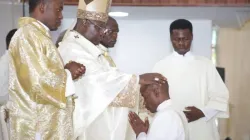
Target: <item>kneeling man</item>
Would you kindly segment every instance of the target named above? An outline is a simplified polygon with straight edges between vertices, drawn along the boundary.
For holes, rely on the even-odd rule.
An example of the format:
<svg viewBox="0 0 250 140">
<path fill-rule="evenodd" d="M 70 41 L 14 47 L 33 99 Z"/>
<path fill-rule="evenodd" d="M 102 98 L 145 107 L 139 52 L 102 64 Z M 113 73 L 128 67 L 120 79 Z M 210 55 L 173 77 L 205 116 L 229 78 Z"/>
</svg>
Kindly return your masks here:
<svg viewBox="0 0 250 140">
<path fill-rule="evenodd" d="M 149 122 L 146 117 L 145 123 L 140 119 L 138 115 L 132 112 L 129 115 L 129 120 L 132 127 L 137 136 L 137 140 L 188 140 L 187 121 L 187 120 L 183 112 L 176 109 L 172 106 L 172 104 L 171 100 L 169 96 L 169 90 L 168 83 L 164 83 L 166 84 L 154 84 L 143 86 L 141 88 L 141 92 L 143 97 L 145 101 L 145 105 L 148 110 L 153 113 L 155 113 L 155 115 L 152 121 L 152 123 L 149 128 Z"/>
</svg>

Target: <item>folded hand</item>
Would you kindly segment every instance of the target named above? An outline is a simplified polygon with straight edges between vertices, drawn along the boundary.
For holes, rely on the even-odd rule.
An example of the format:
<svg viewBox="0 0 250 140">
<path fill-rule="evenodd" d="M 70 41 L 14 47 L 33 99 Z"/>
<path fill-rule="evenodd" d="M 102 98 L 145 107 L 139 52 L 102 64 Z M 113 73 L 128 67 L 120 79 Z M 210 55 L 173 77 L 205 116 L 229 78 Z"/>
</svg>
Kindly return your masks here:
<svg viewBox="0 0 250 140">
<path fill-rule="evenodd" d="M 84 74 L 86 70 L 85 66 L 82 64 L 72 61 L 71 61 L 65 65 L 65 69 L 68 69 L 70 72 L 72 76 L 73 81 L 74 80 L 78 78 Z"/>
</svg>

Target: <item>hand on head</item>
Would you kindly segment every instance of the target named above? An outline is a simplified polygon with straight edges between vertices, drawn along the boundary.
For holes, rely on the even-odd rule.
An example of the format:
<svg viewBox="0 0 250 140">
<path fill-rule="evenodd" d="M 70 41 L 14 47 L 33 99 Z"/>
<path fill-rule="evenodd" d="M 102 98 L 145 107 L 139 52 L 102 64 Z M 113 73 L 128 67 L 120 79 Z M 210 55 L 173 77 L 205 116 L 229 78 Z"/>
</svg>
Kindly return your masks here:
<svg viewBox="0 0 250 140">
<path fill-rule="evenodd" d="M 162 84 L 166 83 L 167 79 L 165 77 L 158 73 L 148 73 L 140 75 L 140 79 L 139 84 L 142 85 L 147 85 L 156 83 L 161 84 Z"/>
</svg>

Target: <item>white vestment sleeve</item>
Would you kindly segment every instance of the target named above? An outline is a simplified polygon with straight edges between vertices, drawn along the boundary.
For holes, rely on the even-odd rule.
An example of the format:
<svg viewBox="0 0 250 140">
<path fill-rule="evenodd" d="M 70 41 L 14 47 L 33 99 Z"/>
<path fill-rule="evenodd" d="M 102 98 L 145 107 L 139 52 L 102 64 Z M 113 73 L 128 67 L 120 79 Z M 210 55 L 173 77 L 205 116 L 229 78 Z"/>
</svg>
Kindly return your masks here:
<svg viewBox="0 0 250 140">
<path fill-rule="evenodd" d="M 74 83 L 72 79 L 71 72 L 70 74 L 69 70 L 65 69 L 65 70 L 67 74 L 66 89 L 65 93 L 65 97 L 68 97 L 74 94 L 75 94 L 75 88 Z"/>
<path fill-rule="evenodd" d="M 206 117 L 206 121 L 208 121 L 218 114 L 219 113 L 221 112 L 219 111 L 214 109 L 208 108 L 203 108 L 205 109 L 201 109 L 201 110 L 205 116 Z"/>
<path fill-rule="evenodd" d="M 147 134 L 144 132 L 143 132 L 138 135 L 137 140 L 147 140 Z"/>
<path fill-rule="evenodd" d="M 219 117 L 227 118 L 229 116 L 228 109 L 229 92 L 226 86 L 222 80 L 214 65 L 213 66 L 212 64 L 208 66 L 207 78 L 208 80 L 208 96 L 209 100 L 207 104 L 204 108 L 207 109 L 213 109 L 219 111 L 217 114 L 215 113 L 211 113 L 217 115 Z"/>
</svg>

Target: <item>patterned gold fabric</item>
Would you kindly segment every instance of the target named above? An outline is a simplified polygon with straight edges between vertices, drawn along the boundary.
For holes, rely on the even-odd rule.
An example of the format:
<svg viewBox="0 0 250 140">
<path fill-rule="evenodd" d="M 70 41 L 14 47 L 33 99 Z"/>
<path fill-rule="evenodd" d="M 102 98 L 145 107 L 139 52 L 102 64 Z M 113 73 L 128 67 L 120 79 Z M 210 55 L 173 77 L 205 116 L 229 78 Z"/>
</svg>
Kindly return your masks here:
<svg viewBox="0 0 250 140">
<path fill-rule="evenodd" d="M 112 0 L 79 0 L 79 2 L 77 14 L 77 18 L 84 19 L 96 20 L 98 21 L 107 22 L 108 18 L 108 11 L 110 7 Z"/>
<path fill-rule="evenodd" d="M 141 114 L 145 114 L 150 116 L 151 117 L 155 116 L 154 115 L 154 113 L 152 113 L 147 109 L 145 105 L 145 101 L 142 95 L 140 95 L 139 98 L 139 107 L 138 111 L 139 117 Z"/>
<path fill-rule="evenodd" d="M 34 140 L 36 134 L 41 134 L 42 140 L 71 140 L 72 134 L 72 119 L 73 103 L 71 98 L 66 99 L 65 95 L 66 73 L 64 69 L 63 63 L 59 54 L 51 39 L 49 32 L 36 20 L 32 18 L 25 17 L 19 19 L 19 29 L 14 36 L 11 42 L 9 52 L 10 58 L 9 71 L 10 69 L 9 78 L 9 86 L 10 102 L 8 105 L 10 116 L 10 140 Z"/>
<path fill-rule="evenodd" d="M 137 104 L 136 100 L 139 93 L 138 86 L 134 86 L 137 84 L 138 84 L 137 79 L 137 77 L 133 75 L 129 83 L 118 95 L 113 101 L 110 105 L 110 106 L 115 107 L 125 107 L 132 108 L 136 107 Z"/>
</svg>

